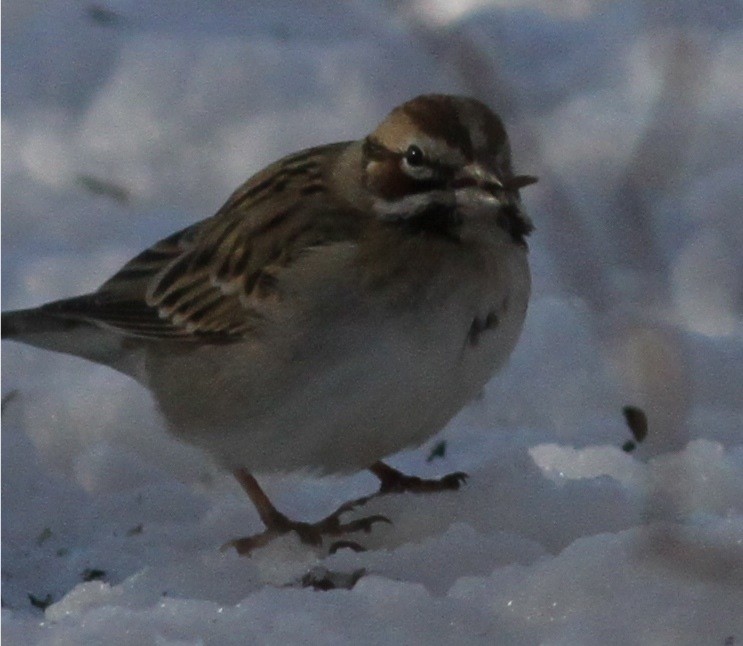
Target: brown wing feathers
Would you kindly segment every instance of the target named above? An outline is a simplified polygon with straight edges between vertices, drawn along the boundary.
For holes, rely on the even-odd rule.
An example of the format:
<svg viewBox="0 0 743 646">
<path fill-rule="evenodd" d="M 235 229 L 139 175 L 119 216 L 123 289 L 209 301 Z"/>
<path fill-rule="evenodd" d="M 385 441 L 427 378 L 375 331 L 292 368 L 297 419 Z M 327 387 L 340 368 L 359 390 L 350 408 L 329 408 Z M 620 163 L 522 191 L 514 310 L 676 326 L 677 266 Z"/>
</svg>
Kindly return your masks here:
<svg viewBox="0 0 743 646">
<path fill-rule="evenodd" d="M 279 298 L 278 275 L 309 247 L 357 236 L 360 224 L 355 214 L 328 210 L 316 196 L 326 190 L 322 175 L 322 159 L 327 160 L 329 150 L 325 147 L 300 152 L 270 166 L 237 190 L 215 216 L 181 231 L 159 242 L 130 261 L 94 294 L 49 304 L 44 309 L 55 316 L 85 320 L 137 336 L 179 339 L 226 341 L 239 339 L 262 319 L 262 306 Z M 264 208 L 270 199 L 272 208 Z"/>
</svg>

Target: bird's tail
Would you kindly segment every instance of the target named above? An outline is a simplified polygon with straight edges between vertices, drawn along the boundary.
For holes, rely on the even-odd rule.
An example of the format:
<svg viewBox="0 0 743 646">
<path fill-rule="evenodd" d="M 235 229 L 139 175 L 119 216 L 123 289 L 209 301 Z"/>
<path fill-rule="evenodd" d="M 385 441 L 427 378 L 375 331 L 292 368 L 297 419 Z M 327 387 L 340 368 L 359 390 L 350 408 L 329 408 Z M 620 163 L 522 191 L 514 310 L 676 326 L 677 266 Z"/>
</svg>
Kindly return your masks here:
<svg viewBox="0 0 743 646">
<path fill-rule="evenodd" d="M 130 365 L 128 354 L 123 351 L 121 336 L 87 321 L 59 316 L 42 307 L 38 308 L 2 312 L 0 332 L 3 340 L 11 340 L 44 349 L 76 356 L 117 369 L 136 378 L 137 367 Z"/>
<path fill-rule="evenodd" d="M 41 337 L 70 329 L 76 323 L 51 316 L 39 307 L 28 309 L 2 312 L 0 331 L 3 339 L 11 339 L 35 345 L 34 340 L 40 341 Z"/>
</svg>

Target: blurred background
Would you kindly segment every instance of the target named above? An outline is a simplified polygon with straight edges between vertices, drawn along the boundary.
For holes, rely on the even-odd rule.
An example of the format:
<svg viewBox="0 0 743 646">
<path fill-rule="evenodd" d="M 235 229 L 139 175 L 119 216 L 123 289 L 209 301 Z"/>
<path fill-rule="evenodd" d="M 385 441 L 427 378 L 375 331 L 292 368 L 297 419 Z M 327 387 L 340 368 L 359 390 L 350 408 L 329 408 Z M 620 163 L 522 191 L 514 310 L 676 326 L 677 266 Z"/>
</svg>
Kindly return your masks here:
<svg viewBox="0 0 743 646">
<path fill-rule="evenodd" d="M 238 184 L 270 161 L 302 147 L 363 136 L 398 103 L 422 92 L 464 93 L 480 98 L 502 115 L 510 131 L 518 171 L 538 175 L 541 181 L 523 196 L 538 229 L 531 242 L 535 290 L 532 310 L 511 380 L 496 386 L 510 402 L 501 413 L 520 425 L 549 426 L 562 438 L 580 442 L 592 414 L 632 403 L 646 410 L 652 426 L 644 451 L 683 447 L 691 432 L 725 436 L 731 422 L 714 418 L 716 409 L 742 409 L 741 359 L 743 292 L 743 154 L 743 96 L 740 89 L 743 7 L 740 2 L 561 0 L 545 4 L 526 0 L 422 0 L 402 2 L 276 2 L 202 1 L 3 2 L 3 307 L 22 307 L 91 290 L 140 249 L 168 233 L 213 213 Z"/>
<path fill-rule="evenodd" d="M 165 235 L 214 213 L 234 188 L 267 163 L 300 148 L 364 136 L 396 105 L 422 92 L 466 93 L 484 101 L 501 115 L 509 130 L 517 172 L 541 178 L 522 195 L 537 228 L 530 241 L 534 292 L 523 336 L 510 364 L 442 435 L 466 470 L 509 446 L 525 446 L 543 473 L 577 478 L 605 475 L 615 468 L 566 450 L 620 445 L 631 437 L 621 415 L 623 405 L 645 410 L 651 431 L 632 456 L 642 462 L 686 447 L 693 440 L 712 442 L 658 471 L 661 510 L 645 502 L 647 512 L 669 519 L 694 510 L 739 517 L 743 428 L 743 6 L 738 0 L 432 0 L 386 1 L 96 0 L 5 0 L 2 4 L 2 309 L 24 307 L 93 290 L 131 256 Z M 3 432 L 3 522 L 22 537 L 28 502 L 12 492 L 28 492 L 37 469 L 71 481 L 89 494 L 129 486 L 162 469 L 182 483 L 203 483 L 214 477 L 201 455 L 165 437 L 147 393 L 114 372 L 69 358 L 4 343 L 2 377 L 12 434 Z M 734 483 L 700 498 L 698 491 L 723 455 L 735 457 Z M 607 528 L 577 529 L 576 536 Z"/>
</svg>

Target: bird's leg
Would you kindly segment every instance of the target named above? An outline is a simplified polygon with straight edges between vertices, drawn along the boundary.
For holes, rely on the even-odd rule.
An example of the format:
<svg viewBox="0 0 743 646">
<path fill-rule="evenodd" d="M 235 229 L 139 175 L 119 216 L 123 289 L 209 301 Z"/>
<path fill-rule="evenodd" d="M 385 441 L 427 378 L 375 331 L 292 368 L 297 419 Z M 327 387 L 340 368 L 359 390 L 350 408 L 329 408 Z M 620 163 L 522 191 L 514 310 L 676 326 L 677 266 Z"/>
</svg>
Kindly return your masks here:
<svg viewBox="0 0 743 646">
<path fill-rule="evenodd" d="M 343 523 L 339 520 L 341 515 L 368 501 L 371 497 L 364 497 L 345 503 L 324 519 L 315 523 L 293 521 L 276 509 L 253 476 L 246 469 L 235 469 L 233 474 L 255 506 L 262 521 L 266 527 L 265 531 L 250 537 L 239 538 L 225 544 L 223 548 L 234 547 L 240 555 L 248 554 L 253 550 L 267 544 L 275 538 L 294 530 L 303 542 L 314 545 L 321 545 L 323 536 L 337 536 L 360 531 L 370 532 L 374 522 L 391 522 L 385 516 L 375 515 Z M 359 549 L 363 549 L 351 541 L 339 541 L 337 545 Z"/>
<path fill-rule="evenodd" d="M 469 476 L 463 472 L 455 472 L 438 479 L 423 479 L 418 477 L 406 475 L 378 460 L 369 469 L 380 481 L 379 494 L 403 492 L 424 493 L 452 490 L 458 490 Z"/>
</svg>

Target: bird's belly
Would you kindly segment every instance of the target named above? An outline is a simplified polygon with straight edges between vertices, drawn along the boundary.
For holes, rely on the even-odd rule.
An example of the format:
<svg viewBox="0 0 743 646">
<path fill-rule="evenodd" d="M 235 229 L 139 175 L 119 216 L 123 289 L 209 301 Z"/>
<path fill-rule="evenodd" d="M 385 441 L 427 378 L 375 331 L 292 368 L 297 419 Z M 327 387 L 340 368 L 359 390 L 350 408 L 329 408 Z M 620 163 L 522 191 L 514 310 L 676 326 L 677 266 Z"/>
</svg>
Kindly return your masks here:
<svg viewBox="0 0 743 646">
<path fill-rule="evenodd" d="M 160 375 L 156 382 L 164 386 L 154 391 L 174 434 L 207 450 L 226 466 L 259 471 L 286 471 L 306 469 L 322 472 L 356 471 L 404 448 L 419 445 L 438 431 L 479 391 L 510 354 L 523 323 L 529 284 L 513 293 L 498 291 L 497 298 L 485 291 L 478 299 L 451 300 L 425 312 L 418 311 L 386 318 L 351 318 L 342 324 L 315 329 L 310 343 L 304 342 L 299 348 L 232 346 L 214 346 L 183 356 L 180 367 L 169 361 L 162 371 L 185 370 L 204 376 L 183 389 L 183 380 Z M 478 327 L 491 314 L 491 326 Z"/>
</svg>

